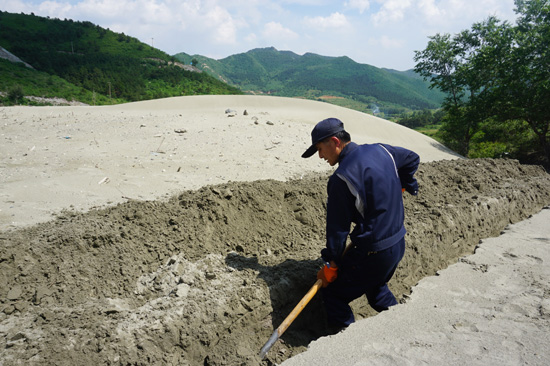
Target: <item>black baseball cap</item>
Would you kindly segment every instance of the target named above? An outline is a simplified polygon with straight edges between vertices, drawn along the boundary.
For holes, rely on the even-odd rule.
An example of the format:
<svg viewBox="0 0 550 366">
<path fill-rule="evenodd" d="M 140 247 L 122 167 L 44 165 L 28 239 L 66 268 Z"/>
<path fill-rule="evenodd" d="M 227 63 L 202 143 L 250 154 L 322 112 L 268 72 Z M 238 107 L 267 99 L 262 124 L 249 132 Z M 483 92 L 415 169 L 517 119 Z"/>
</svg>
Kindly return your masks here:
<svg viewBox="0 0 550 366">
<path fill-rule="evenodd" d="M 344 130 L 343 122 L 336 118 L 327 118 L 327 119 L 320 121 L 313 129 L 311 133 L 312 141 L 312 145 L 302 154 L 302 158 L 308 158 L 315 154 L 317 150 L 316 144 L 322 141 L 327 138 L 332 136 Z"/>
</svg>

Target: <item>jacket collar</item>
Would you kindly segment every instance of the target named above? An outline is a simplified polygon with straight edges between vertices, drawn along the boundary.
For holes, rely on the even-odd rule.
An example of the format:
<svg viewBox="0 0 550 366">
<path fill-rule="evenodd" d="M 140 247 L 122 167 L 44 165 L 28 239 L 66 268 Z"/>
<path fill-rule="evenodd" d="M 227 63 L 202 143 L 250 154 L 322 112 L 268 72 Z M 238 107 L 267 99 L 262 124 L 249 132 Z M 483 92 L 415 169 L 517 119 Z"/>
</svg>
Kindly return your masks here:
<svg viewBox="0 0 550 366">
<path fill-rule="evenodd" d="M 349 142 L 343 149 L 340 154 L 338 160 L 339 163 L 348 155 L 358 147 L 358 145 L 357 144 L 353 142 Z"/>
</svg>

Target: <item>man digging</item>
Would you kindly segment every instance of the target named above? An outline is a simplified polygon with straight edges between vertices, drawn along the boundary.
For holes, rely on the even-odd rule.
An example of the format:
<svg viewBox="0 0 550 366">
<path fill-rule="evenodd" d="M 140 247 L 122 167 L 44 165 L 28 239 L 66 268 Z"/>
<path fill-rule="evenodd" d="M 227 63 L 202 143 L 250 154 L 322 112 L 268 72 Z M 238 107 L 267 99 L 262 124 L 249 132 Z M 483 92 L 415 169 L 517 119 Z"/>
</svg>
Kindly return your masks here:
<svg viewBox="0 0 550 366">
<path fill-rule="evenodd" d="M 351 137 L 340 120 L 335 118 L 328 118 L 318 123 L 311 132 L 312 144 L 301 157 L 308 158 L 318 152 L 320 158 L 325 160 L 332 166 L 339 165 L 326 186 L 328 191 L 326 232 L 326 247 L 320 252 L 325 264 L 316 277 L 322 280 L 322 294 L 330 332 L 335 333 L 345 328 L 355 321 L 354 316 L 349 303 L 363 295 L 367 297 L 370 306 L 379 313 L 398 303 L 387 285 L 404 254 L 405 244 L 404 209 L 402 195 L 404 191 L 416 196 L 419 186 L 414 176 L 420 161 L 418 154 L 404 148 L 383 144 L 369 144 L 359 145 L 351 141 Z M 344 256 L 348 235 L 352 241 Z M 350 233 L 352 222 L 356 226 Z"/>
</svg>

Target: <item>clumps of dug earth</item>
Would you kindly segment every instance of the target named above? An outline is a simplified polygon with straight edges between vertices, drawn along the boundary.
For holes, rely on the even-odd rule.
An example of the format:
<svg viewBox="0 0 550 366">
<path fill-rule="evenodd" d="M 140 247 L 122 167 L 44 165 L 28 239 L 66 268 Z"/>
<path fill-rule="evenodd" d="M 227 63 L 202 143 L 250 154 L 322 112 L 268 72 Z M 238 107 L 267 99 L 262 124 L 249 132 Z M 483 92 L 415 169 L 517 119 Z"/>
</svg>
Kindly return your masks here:
<svg viewBox="0 0 550 366">
<path fill-rule="evenodd" d="M 181 193 L 167 201 L 130 201 L 116 206 L 83 213 L 65 212 L 53 221 L 27 228 L 0 233 L 0 364 L 83 365 L 273 365 L 305 350 L 309 342 L 326 334 L 323 312 L 319 294 L 314 298 L 261 362 L 258 355 L 262 346 L 315 281 L 316 272 L 321 265 L 319 254 L 324 245 L 324 224 L 327 175 L 320 175 L 284 182 L 271 180 L 218 185 Z M 404 195 L 408 246 L 405 257 L 389 287 L 403 301 L 417 282 L 474 251 L 480 239 L 497 235 L 509 224 L 526 218 L 550 203 L 550 177 L 541 167 L 521 165 L 514 160 L 454 160 L 421 164 L 417 175 L 420 185 L 419 196 Z M 358 319 L 375 315 L 363 298 L 351 304 Z"/>
</svg>

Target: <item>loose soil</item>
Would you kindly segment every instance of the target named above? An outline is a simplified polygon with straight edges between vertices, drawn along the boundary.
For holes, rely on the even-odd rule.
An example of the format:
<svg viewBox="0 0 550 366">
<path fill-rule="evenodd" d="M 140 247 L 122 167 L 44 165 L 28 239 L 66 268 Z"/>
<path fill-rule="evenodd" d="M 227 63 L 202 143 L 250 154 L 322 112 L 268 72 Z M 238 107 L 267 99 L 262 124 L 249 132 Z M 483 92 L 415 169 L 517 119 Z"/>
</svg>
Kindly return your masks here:
<svg viewBox="0 0 550 366">
<path fill-rule="evenodd" d="M 261 362 L 258 355 L 261 347 L 315 281 L 315 275 L 321 264 L 319 253 L 323 246 L 327 174 L 320 174 L 284 182 L 271 180 L 222 184 L 184 192 L 164 201 L 130 201 L 115 206 L 82 213 L 65 211 L 55 220 L 27 228 L 0 232 L 0 365 L 25 364 L 60 365 L 273 365 L 305 350 L 309 342 L 325 334 L 324 316 L 319 295 L 314 298 Z M 419 196 L 404 195 L 407 233 L 407 252 L 389 286 L 403 303 L 412 287 L 423 277 L 432 275 L 473 251 L 481 238 L 496 236 L 509 224 L 526 218 L 550 203 L 550 177 L 541 167 L 521 165 L 515 160 L 483 160 L 441 161 L 421 164 L 417 175 L 420 185 Z M 351 303 L 358 319 L 375 315 L 363 298 Z"/>
</svg>

